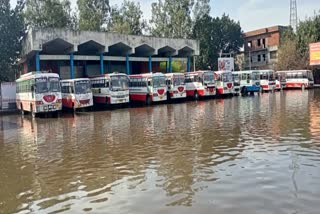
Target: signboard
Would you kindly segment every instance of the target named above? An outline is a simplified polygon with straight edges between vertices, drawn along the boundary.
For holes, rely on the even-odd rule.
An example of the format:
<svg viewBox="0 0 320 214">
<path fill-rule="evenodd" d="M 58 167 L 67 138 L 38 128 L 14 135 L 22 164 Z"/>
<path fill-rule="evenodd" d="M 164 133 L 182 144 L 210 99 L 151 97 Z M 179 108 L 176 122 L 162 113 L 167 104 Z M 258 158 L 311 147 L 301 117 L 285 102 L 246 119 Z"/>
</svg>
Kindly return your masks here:
<svg viewBox="0 0 320 214">
<path fill-rule="evenodd" d="M 218 70 L 221 71 L 234 71 L 234 58 L 230 57 L 228 58 L 218 58 Z"/>
<path fill-rule="evenodd" d="M 10 108 L 10 105 L 15 107 L 16 99 L 16 83 L 14 82 L 2 82 L 1 85 L 1 97 L 2 109 L 6 109 Z"/>
<path fill-rule="evenodd" d="M 309 45 L 310 57 L 310 65 L 320 65 L 320 42 L 318 43 L 312 43 Z"/>
</svg>

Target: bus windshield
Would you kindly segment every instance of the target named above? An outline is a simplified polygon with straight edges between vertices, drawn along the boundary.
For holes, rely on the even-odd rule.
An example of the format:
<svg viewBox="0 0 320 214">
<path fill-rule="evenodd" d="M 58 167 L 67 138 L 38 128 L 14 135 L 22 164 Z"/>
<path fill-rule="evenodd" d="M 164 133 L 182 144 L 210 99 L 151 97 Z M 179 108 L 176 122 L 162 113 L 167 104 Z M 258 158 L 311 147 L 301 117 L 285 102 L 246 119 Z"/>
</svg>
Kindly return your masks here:
<svg viewBox="0 0 320 214">
<path fill-rule="evenodd" d="M 173 85 L 175 86 L 184 85 L 185 83 L 185 77 L 182 75 L 178 75 L 180 76 L 174 76 L 173 81 Z"/>
<path fill-rule="evenodd" d="M 76 81 L 74 82 L 75 86 L 75 93 L 78 94 L 86 94 L 91 92 L 90 81 L 84 80 L 80 80 L 82 81 Z"/>
<path fill-rule="evenodd" d="M 49 91 L 52 92 L 60 92 L 61 90 L 59 80 L 59 78 L 53 77 L 49 77 Z"/>
<path fill-rule="evenodd" d="M 42 93 L 47 93 L 49 91 L 47 79 L 46 77 L 42 77 L 40 78 L 36 78 L 35 81 L 35 85 L 36 87 L 35 92 L 39 94 Z"/>
<path fill-rule="evenodd" d="M 153 78 L 153 87 L 156 88 L 161 87 L 165 87 L 166 85 L 166 80 L 165 76 L 156 76 L 154 77 Z"/>
<path fill-rule="evenodd" d="M 307 71 L 308 80 L 310 81 L 314 81 L 314 79 L 312 71 Z"/>
<path fill-rule="evenodd" d="M 273 73 L 271 72 L 264 72 L 260 74 L 260 79 L 265 80 L 273 81 L 274 79 Z"/>
<path fill-rule="evenodd" d="M 259 80 L 260 78 L 260 74 L 257 72 L 252 72 L 251 77 L 252 80 Z"/>
<path fill-rule="evenodd" d="M 203 80 L 204 84 L 208 84 L 216 82 L 214 80 L 214 76 L 213 72 L 207 72 L 209 73 L 204 73 L 203 78 Z"/>
<path fill-rule="evenodd" d="M 111 79 L 111 90 L 113 91 L 128 90 L 129 88 L 129 80 L 126 76 L 120 75 L 118 76 L 112 76 Z"/>
<path fill-rule="evenodd" d="M 224 73 L 222 74 L 222 78 L 223 82 L 233 82 L 233 80 L 232 73 L 227 72 L 229 73 Z"/>
</svg>

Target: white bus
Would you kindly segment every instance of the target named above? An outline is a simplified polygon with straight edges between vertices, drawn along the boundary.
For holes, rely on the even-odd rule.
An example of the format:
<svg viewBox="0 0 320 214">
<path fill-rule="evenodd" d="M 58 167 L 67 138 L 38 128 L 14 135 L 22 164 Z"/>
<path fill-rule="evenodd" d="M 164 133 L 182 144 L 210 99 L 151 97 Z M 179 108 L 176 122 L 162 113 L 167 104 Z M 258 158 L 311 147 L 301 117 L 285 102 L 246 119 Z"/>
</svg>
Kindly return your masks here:
<svg viewBox="0 0 320 214">
<path fill-rule="evenodd" d="M 185 73 L 186 83 L 187 97 L 191 97 L 197 100 L 201 97 L 206 97 L 215 96 L 216 94 L 216 83 L 215 83 L 213 71 L 196 71 L 192 72 L 189 72 Z"/>
<path fill-rule="evenodd" d="M 290 89 L 291 88 L 299 88 L 304 89 L 313 88 L 314 84 L 314 79 L 312 71 L 308 70 L 292 70 L 288 71 L 277 71 L 278 74 L 281 75 L 285 76 L 286 82 L 286 88 Z"/>
<path fill-rule="evenodd" d="M 167 94 L 167 100 L 174 99 L 186 98 L 186 96 L 185 77 L 183 73 L 167 73 L 166 76 Z"/>
<path fill-rule="evenodd" d="M 59 112 L 62 108 L 62 102 L 61 89 L 59 79 L 59 75 L 54 73 L 36 72 L 32 72 L 23 75 L 18 79 L 16 81 L 16 100 L 17 108 L 20 109 L 22 114 L 26 111 L 31 112 L 32 117 L 34 117 L 39 113 Z"/>
<path fill-rule="evenodd" d="M 62 103 L 64 108 L 72 109 L 75 111 L 78 109 L 83 108 L 87 108 L 93 106 L 93 95 L 91 89 L 90 80 L 87 78 L 78 78 L 76 79 L 62 80 L 61 83 L 62 99 Z"/>
<path fill-rule="evenodd" d="M 237 75 L 239 79 L 240 91 L 243 96 L 247 95 L 248 93 L 253 94 L 255 93 L 253 92 L 260 92 L 260 73 L 257 71 L 236 71 L 238 72 L 233 72 L 233 75 Z"/>
<path fill-rule="evenodd" d="M 92 91 L 93 95 L 94 104 L 107 105 L 124 104 L 128 104 L 129 102 L 129 79 L 127 75 L 122 73 L 112 73 L 110 74 L 106 74 L 99 76 L 91 78 L 90 77 Z"/>
<path fill-rule="evenodd" d="M 130 101 L 144 102 L 148 105 L 149 105 L 154 102 L 159 102 L 168 100 L 167 99 L 167 94 L 166 77 L 164 74 L 160 73 L 144 73 L 146 74 L 130 75 L 129 77 L 130 81 L 129 86 Z"/>
<path fill-rule="evenodd" d="M 260 74 L 260 82 L 261 90 L 264 91 L 272 91 L 276 90 L 275 77 L 275 72 L 272 70 L 258 70 Z"/>
<path fill-rule="evenodd" d="M 234 90 L 233 87 L 234 82 L 233 78 L 232 73 L 231 71 L 218 71 L 214 73 L 215 75 L 216 84 L 217 90 L 217 94 L 220 95 L 232 95 Z"/>
</svg>

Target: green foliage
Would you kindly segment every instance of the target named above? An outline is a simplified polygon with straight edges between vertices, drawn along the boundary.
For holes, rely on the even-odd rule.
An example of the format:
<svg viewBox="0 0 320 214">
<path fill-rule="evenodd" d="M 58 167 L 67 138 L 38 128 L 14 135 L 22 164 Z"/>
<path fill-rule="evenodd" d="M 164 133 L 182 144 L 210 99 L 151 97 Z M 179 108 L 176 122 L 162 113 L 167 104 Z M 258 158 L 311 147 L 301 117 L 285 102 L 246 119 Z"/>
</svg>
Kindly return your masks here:
<svg viewBox="0 0 320 214">
<path fill-rule="evenodd" d="M 309 44 L 315 42 L 320 42 L 320 14 L 315 14 L 314 16 L 304 21 L 299 23 L 299 26 L 295 34 L 292 29 L 290 29 L 284 32 L 281 39 L 281 44 L 278 53 L 278 57 L 277 70 L 303 69 L 309 68 Z"/>
<path fill-rule="evenodd" d="M 193 14 L 194 20 L 196 20 L 201 18 L 206 15 L 209 15 L 211 9 L 210 4 L 210 0 L 197 0 L 195 4 L 194 5 Z"/>
<path fill-rule="evenodd" d="M 109 31 L 116 32 L 124 34 L 138 35 L 142 35 L 143 31 L 146 27 L 146 23 L 142 18 L 143 13 L 141 10 L 140 5 L 139 3 L 135 4 L 133 1 L 125 0 L 121 6 L 120 8 L 114 7 L 112 8 L 111 13 L 111 20 L 109 24 Z"/>
<path fill-rule="evenodd" d="M 173 73 L 182 72 L 182 73 L 186 71 L 187 67 L 186 69 L 186 63 L 179 61 L 172 61 L 172 71 Z M 161 62 L 160 65 L 160 72 L 166 73 L 164 72 L 166 72 L 168 68 L 168 72 L 169 72 L 169 67 L 166 69 L 166 64 L 168 67 L 169 65 L 168 61 L 167 63 L 165 62 Z"/>
<path fill-rule="evenodd" d="M 28 0 L 26 2 L 25 19 L 27 25 L 33 28 L 72 28 L 73 22 L 71 11 L 71 5 L 69 0 Z"/>
<path fill-rule="evenodd" d="M 25 31 L 24 24 L 22 14 L 23 4 L 20 0 L 15 8 L 11 10 L 9 0 L 5 0 L 0 2 L 0 51 L 1 49 L 0 56 L 0 81 L 13 81 L 15 78 L 15 72 L 17 69 L 16 63 L 20 53 L 21 49 L 21 39 L 24 34 L 24 29 Z"/>
<path fill-rule="evenodd" d="M 224 14 L 221 18 L 213 18 L 207 15 L 205 15 L 201 18 L 197 20 L 194 25 L 192 37 L 200 41 L 200 56 L 196 57 L 196 65 L 197 69 L 207 69 L 209 65 L 213 69 L 217 69 L 219 54 L 221 51 L 225 53 L 238 53 L 243 44 L 243 39 L 241 27 L 239 22 L 236 22 Z"/>
<path fill-rule="evenodd" d="M 79 0 L 77 1 L 79 12 L 79 30 L 94 31 L 104 31 L 106 28 L 110 18 L 110 9 L 109 0 Z"/>
<path fill-rule="evenodd" d="M 155 36 L 163 37 L 167 37 L 186 38 L 188 37 L 191 31 L 192 25 L 191 13 L 193 5 L 193 0 L 174 0 L 176 1 L 168 0 L 158 0 L 158 3 L 152 3 L 152 17 L 150 22 L 152 26 L 151 27 L 151 34 Z"/>
</svg>

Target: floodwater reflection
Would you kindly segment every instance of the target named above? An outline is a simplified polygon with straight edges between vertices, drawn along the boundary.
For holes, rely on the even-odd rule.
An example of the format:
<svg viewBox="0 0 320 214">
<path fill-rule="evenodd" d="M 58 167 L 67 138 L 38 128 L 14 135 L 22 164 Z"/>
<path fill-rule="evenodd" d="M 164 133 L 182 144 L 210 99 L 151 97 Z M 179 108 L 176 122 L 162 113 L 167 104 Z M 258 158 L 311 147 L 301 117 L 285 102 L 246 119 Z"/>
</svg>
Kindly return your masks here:
<svg viewBox="0 0 320 214">
<path fill-rule="evenodd" d="M 27 116 L 1 116 L 0 124 L 0 213 L 36 213 L 65 212 L 80 213 L 86 211 L 97 213 L 251 213 L 318 213 L 320 192 L 315 190 L 320 188 L 319 150 L 320 146 L 320 90 L 286 91 L 278 93 L 267 93 L 260 96 L 236 97 L 229 99 L 222 99 L 154 106 L 150 107 L 83 113 L 74 116 L 66 114 L 62 119 L 32 119 Z"/>
</svg>

